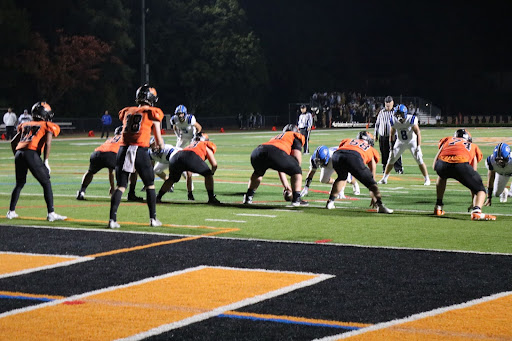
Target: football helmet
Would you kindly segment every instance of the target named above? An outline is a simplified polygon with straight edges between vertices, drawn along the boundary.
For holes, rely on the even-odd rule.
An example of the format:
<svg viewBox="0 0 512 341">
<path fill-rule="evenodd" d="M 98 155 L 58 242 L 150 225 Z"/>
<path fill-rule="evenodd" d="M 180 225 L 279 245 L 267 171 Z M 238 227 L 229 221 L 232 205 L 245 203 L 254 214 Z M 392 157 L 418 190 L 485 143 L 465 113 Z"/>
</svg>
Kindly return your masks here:
<svg viewBox="0 0 512 341">
<path fill-rule="evenodd" d="M 138 104 L 146 104 L 152 106 L 158 101 L 158 98 L 156 89 L 151 87 L 147 84 L 144 84 L 144 85 L 138 88 L 136 92 L 136 97 L 135 102 Z"/>
<path fill-rule="evenodd" d="M 33 105 L 31 110 L 34 120 L 51 121 L 52 121 L 54 114 L 49 104 L 45 102 L 38 102 Z"/>
<path fill-rule="evenodd" d="M 458 138 L 462 138 L 466 140 L 471 143 L 472 142 L 472 138 L 469 132 L 465 129 L 459 129 L 454 133 L 454 137 Z"/>
<path fill-rule="evenodd" d="M 197 133 L 194 137 L 194 141 L 209 141 L 209 137 L 208 134 L 201 132 Z"/>
<path fill-rule="evenodd" d="M 312 155 L 311 158 L 314 162 L 317 165 L 321 165 L 326 166 L 330 160 L 330 156 L 329 149 L 327 146 L 323 145 L 317 148 Z"/>
<path fill-rule="evenodd" d="M 402 104 L 399 104 L 395 109 L 394 117 L 395 116 L 402 124 L 407 114 L 408 110 L 406 106 Z"/>
<path fill-rule="evenodd" d="M 185 117 L 188 113 L 188 111 L 186 107 L 183 105 L 181 104 L 177 106 L 175 110 L 175 114 L 178 115 L 180 122 L 184 122 L 185 121 Z"/>
<path fill-rule="evenodd" d="M 297 132 L 298 132 L 298 127 L 294 124 L 288 124 L 282 129 L 283 133 L 288 131 Z"/>
<path fill-rule="evenodd" d="M 123 126 L 120 126 L 116 127 L 114 131 L 114 135 L 118 135 L 122 134 L 123 130 Z"/>
<path fill-rule="evenodd" d="M 510 157 L 511 151 L 509 146 L 505 143 L 499 143 L 495 148 L 493 152 L 494 157 L 496 161 L 499 165 L 503 167 L 510 161 Z"/>
<path fill-rule="evenodd" d="M 373 135 L 369 132 L 365 131 L 360 131 L 362 132 L 359 132 L 356 138 L 357 139 L 365 140 L 366 142 L 372 146 L 374 146 L 374 139 Z"/>
</svg>

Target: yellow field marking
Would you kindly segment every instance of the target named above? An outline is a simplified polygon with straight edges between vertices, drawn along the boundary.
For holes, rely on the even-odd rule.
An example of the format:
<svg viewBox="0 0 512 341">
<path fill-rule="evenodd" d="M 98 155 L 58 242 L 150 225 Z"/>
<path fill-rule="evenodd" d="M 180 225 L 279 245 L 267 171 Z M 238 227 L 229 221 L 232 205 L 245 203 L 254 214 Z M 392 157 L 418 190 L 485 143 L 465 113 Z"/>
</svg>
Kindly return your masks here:
<svg viewBox="0 0 512 341">
<path fill-rule="evenodd" d="M 318 324 L 346 327 L 352 327 L 363 328 L 371 326 L 372 324 L 359 323 L 353 322 L 347 322 L 328 320 L 297 317 L 282 315 L 261 314 L 241 312 L 235 311 L 227 311 L 223 314 L 228 315 L 232 315 L 248 317 L 252 317 L 261 319 L 282 320 L 286 320 L 296 322 Z"/>
<path fill-rule="evenodd" d="M 353 334 L 342 335 L 337 339 L 364 340 L 417 340 L 421 341 L 434 340 L 452 341 L 471 340 L 512 340 L 512 293 L 505 296 L 464 307 L 446 311 L 435 315 L 422 317 L 418 319 L 398 324 L 394 324 L 385 328 L 365 332 L 361 330 Z"/>
<path fill-rule="evenodd" d="M 20 273 L 31 272 L 40 269 L 44 269 L 59 266 L 63 266 L 72 263 L 89 260 L 85 257 L 69 256 L 43 255 L 39 254 L 10 253 L 2 252 L 0 250 L 0 278 L 7 277 Z"/>
<path fill-rule="evenodd" d="M 259 302 L 327 279 L 333 276 L 305 273 L 274 272 L 269 271 L 210 267 L 203 266 L 116 287 L 101 290 L 0 314 L 0 334 L 2 339 L 11 340 L 17 339 L 22 340 L 110 340 L 123 338 L 140 339 L 222 314 L 223 312 Z"/>
</svg>

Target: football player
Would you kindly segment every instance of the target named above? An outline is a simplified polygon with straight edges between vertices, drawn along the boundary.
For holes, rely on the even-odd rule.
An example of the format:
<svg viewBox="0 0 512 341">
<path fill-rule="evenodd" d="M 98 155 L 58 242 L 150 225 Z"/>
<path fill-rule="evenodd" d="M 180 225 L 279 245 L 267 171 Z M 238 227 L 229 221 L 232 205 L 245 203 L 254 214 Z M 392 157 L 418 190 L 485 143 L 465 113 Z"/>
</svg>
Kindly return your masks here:
<svg viewBox="0 0 512 341">
<path fill-rule="evenodd" d="M 258 146 L 251 154 L 251 163 L 254 170 L 249 181 L 248 188 L 243 200 L 243 204 L 252 204 L 253 199 L 255 192 L 259 186 L 264 175 L 269 168 L 273 169 L 284 174 L 279 174 L 281 181 L 287 190 L 282 178 L 286 174 L 291 177 L 292 201 L 292 206 L 307 206 L 308 202 L 301 200 L 300 194 L 301 190 L 302 176 L 301 161 L 302 163 L 302 149 L 305 142 L 304 136 L 298 132 L 297 126 L 293 124 L 288 124 L 283 129 L 282 133 L 274 137 L 269 141 Z"/>
<path fill-rule="evenodd" d="M 177 137 L 176 147 L 181 148 L 188 146 L 191 142 L 194 136 L 198 134 L 202 131 L 202 127 L 196 120 L 195 116 L 192 114 L 188 114 L 187 108 L 183 105 L 179 104 L 175 110 L 175 114 L 171 118 L 171 123 L 173 127 L 174 132 Z"/>
<path fill-rule="evenodd" d="M 486 196 L 485 188 L 481 178 L 477 170 L 477 164 L 483 157 L 481 150 L 476 144 L 472 143 L 472 137 L 466 129 L 458 129 L 452 137 L 445 137 L 439 141 L 439 150 L 434 159 L 433 167 L 439 176 L 436 183 L 437 201 L 434 210 L 434 214 L 438 216 L 444 215 L 443 205 L 443 199 L 448 178 L 452 178 L 458 181 L 467 188 L 471 190 L 473 198 L 471 210 L 471 220 L 496 220 L 496 216 L 482 213 L 480 208 L 483 206 Z"/>
<path fill-rule="evenodd" d="M 371 207 L 376 208 L 378 213 L 385 213 L 390 214 L 394 212 L 383 204 L 380 192 L 376 182 L 374 179 L 377 165 L 379 161 L 379 154 L 374 147 L 374 140 L 372 134 L 366 131 L 360 131 L 355 139 L 345 139 L 341 141 L 337 150 L 333 153 L 332 160 L 333 167 L 338 175 L 332 186 L 329 198 L 326 204 L 326 209 L 335 209 L 334 202 L 341 190 L 345 185 L 349 172 L 369 189 L 371 197 Z"/>
<path fill-rule="evenodd" d="M 76 200 L 85 200 L 85 193 L 87 188 L 92 181 L 97 172 L 104 168 L 108 168 L 109 182 L 110 183 L 109 196 L 113 193 L 115 188 L 114 175 L 117 154 L 122 142 L 122 131 L 123 127 L 121 125 L 115 129 L 113 137 L 107 140 L 101 145 L 94 150 L 90 157 L 90 163 L 88 171 L 83 176 L 80 189 L 77 193 Z M 128 196 L 128 201 L 135 201 L 140 202 L 144 199 L 135 195 L 135 190 L 137 179 L 137 173 L 132 173 L 130 176 L 130 186 Z"/>
<path fill-rule="evenodd" d="M 161 136 L 161 122 L 163 118 L 163 113 L 161 109 L 154 106 L 158 99 L 157 93 L 155 89 L 146 84 L 136 90 L 136 95 L 135 102 L 139 105 L 124 108 L 119 113 L 119 118 L 123 123 L 123 141 L 118 153 L 116 164 L 116 174 L 117 186 L 111 198 L 109 228 L 119 228 L 120 224 L 117 221 L 117 212 L 122 196 L 126 188 L 130 174 L 137 171 L 146 189 L 147 199 L 147 203 L 149 210 L 150 226 L 160 226 L 163 224 L 156 218 L 156 196 L 154 182 L 154 174 L 152 165 L 148 150 L 151 133 L 153 133 L 159 149 L 164 149 L 164 142 Z"/>
<path fill-rule="evenodd" d="M 335 172 L 332 164 L 332 154 L 339 148 L 335 147 L 328 148 L 327 146 L 322 145 L 315 150 L 310 159 L 310 164 L 309 171 L 306 178 L 305 185 L 301 193 L 301 198 L 307 195 L 314 175 L 319 167 L 321 169 L 320 178 L 320 182 L 326 184 L 332 184 L 334 181 L 331 176 Z M 352 186 L 354 195 L 360 195 L 360 190 L 359 185 L 356 179 L 352 177 L 350 173 L 348 175 L 347 182 L 353 185 Z M 345 199 L 344 188 L 342 188 L 337 198 L 340 199 Z"/>
<path fill-rule="evenodd" d="M 169 161 L 169 174 L 168 178 L 164 183 L 159 191 L 157 198 L 157 202 L 161 202 L 162 197 L 167 193 L 174 183 L 179 182 L 182 172 L 192 172 L 204 176 L 205 187 L 208 194 L 208 204 L 220 204 L 214 193 L 214 181 L 213 176 L 218 166 L 214 155 L 217 149 L 216 145 L 211 141 L 206 133 L 202 133 L 195 136 L 190 145 L 176 153 Z M 212 168 L 210 169 L 205 161 L 207 158 Z"/>
<path fill-rule="evenodd" d="M 486 206 L 491 206 L 493 196 L 500 197 L 500 202 L 507 202 L 509 192 L 506 186 L 512 175 L 511 151 L 509 146 L 505 143 L 499 143 L 495 148 L 492 154 L 486 159 L 486 167 L 488 171 L 487 201 L 483 204 Z"/>
<path fill-rule="evenodd" d="M 401 156 L 406 149 L 410 150 L 419 167 L 421 172 L 424 177 L 424 185 L 428 186 L 431 184 L 426 166 L 423 161 L 421 147 L 421 133 L 418 125 L 418 121 L 416 115 L 407 115 L 408 110 L 406 106 L 401 104 L 396 107 L 395 113 L 390 118 L 391 129 L 390 134 L 390 145 L 391 147 L 390 154 L 383 177 L 377 184 L 387 184 L 389 175 L 394 166 L 393 165 Z M 392 140 L 396 137 L 395 143 L 393 145 Z"/>
<path fill-rule="evenodd" d="M 30 171 L 43 188 L 44 196 L 47 208 L 47 220 L 51 222 L 59 220 L 64 220 L 68 217 L 57 214 L 54 210 L 53 193 L 50 178 L 50 173 L 49 158 L 53 136 L 57 137 L 60 132 L 60 127 L 56 124 L 52 122 L 53 114 L 52 110 L 49 104 L 45 102 L 36 102 L 32 108 L 32 114 L 33 120 L 18 125 L 16 134 L 11 141 L 11 147 L 15 157 L 15 163 L 16 185 L 12 192 L 9 209 L 6 216 L 9 219 L 18 218 L 15 210 L 21 191 L 25 184 L 28 170 Z M 41 159 L 41 151 L 43 151 L 44 163 Z"/>
</svg>

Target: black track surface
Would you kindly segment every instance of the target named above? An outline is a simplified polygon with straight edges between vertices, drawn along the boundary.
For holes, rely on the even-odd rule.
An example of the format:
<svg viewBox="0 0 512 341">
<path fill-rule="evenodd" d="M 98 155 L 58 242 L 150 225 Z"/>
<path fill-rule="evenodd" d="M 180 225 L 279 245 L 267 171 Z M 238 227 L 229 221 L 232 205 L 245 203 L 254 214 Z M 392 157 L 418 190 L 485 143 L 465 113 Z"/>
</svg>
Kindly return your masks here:
<svg viewBox="0 0 512 341">
<path fill-rule="evenodd" d="M 78 264 L 8 278 L 0 279 L 0 291 L 13 291 L 34 294 L 70 296 L 201 265 L 322 273 L 337 276 L 331 279 L 237 310 L 241 312 L 280 315 L 348 322 L 379 323 L 442 307 L 460 303 L 497 293 L 512 290 L 512 256 L 500 255 L 352 247 L 331 245 L 284 243 L 208 238 L 194 240 L 109 256 Z M 95 253 L 175 239 L 181 237 L 79 230 L 59 230 L 22 227 L 0 226 L 0 251 L 86 256 Z M 342 333 L 342 329 L 216 317 L 156 336 L 152 340 L 168 339 L 177 340 L 307 340 Z M 0 313 L 21 307 L 41 303 L 36 301 L 0 299 Z"/>
</svg>

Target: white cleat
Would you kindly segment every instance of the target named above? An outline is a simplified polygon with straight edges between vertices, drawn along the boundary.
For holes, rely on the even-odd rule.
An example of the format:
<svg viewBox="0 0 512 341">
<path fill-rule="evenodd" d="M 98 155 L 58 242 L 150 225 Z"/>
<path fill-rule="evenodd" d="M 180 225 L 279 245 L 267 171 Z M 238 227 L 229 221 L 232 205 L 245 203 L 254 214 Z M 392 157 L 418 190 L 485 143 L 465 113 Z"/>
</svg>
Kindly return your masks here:
<svg viewBox="0 0 512 341">
<path fill-rule="evenodd" d="M 431 183 L 430 179 L 426 179 L 424 183 L 424 186 L 430 186 L 431 184 Z"/>
<path fill-rule="evenodd" d="M 378 184 L 387 184 L 387 179 L 383 179 L 385 178 L 381 179 L 381 180 L 376 183 Z"/>
<path fill-rule="evenodd" d="M 352 184 L 353 194 L 356 195 L 360 195 L 360 188 L 358 183 L 354 183 L 356 184 Z"/>
<path fill-rule="evenodd" d="M 162 226 L 162 223 L 156 218 L 151 218 L 150 221 L 150 225 L 151 227 L 155 227 Z"/>
<path fill-rule="evenodd" d="M 121 227 L 120 224 L 113 220 L 109 220 L 108 227 L 108 228 L 113 229 L 119 228 Z"/>
<path fill-rule="evenodd" d="M 326 209 L 335 209 L 334 201 L 328 200 L 326 205 Z"/>
<path fill-rule="evenodd" d="M 505 187 L 503 191 L 500 195 L 500 202 L 503 203 L 507 202 L 509 193 L 509 190 L 506 188 Z"/>
<path fill-rule="evenodd" d="M 381 213 L 392 214 L 393 212 L 393 210 L 386 207 L 382 204 L 382 205 L 378 207 L 377 213 Z"/>
<path fill-rule="evenodd" d="M 17 215 L 15 211 L 8 211 L 6 215 L 6 218 L 10 219 L 17 218 L 18 218 L 18 213 Z"/>
<path fill-rule="evenodd" d="M 67 216 L 63 216 L 58 214 L 54 212 L 52 212 L 47 215 L 47 220 L 51 222 L 56 221 L 63 220 L 67 219 Z"/>
</svg>

